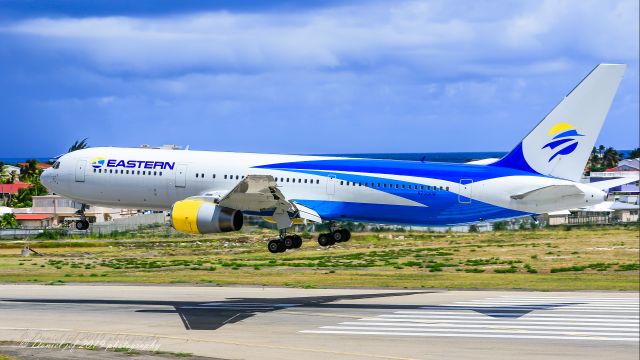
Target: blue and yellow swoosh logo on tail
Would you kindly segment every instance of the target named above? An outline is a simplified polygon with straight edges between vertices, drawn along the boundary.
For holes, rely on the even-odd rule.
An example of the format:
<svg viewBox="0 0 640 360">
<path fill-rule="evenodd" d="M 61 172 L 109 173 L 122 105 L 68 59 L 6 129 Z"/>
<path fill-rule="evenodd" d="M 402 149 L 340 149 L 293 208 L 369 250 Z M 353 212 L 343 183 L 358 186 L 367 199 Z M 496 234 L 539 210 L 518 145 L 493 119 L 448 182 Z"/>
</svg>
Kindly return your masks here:
<svg viewBox="0 0 640 360">
<path fill-rule="evenodd" d="M 578 138 L 584 136 L 583 134 L 579 134 L 575 126 L 568 123 L 561 122 L 556 124 L 549 130 L 548 134 L 551 139 L 542 149 L 547 148 L 547 147 L 552 150 L 559 149 L 549 158 L 548 162 L 551 162 L 556 157 L 560 155 L 568 155 L 575 151 L 579 143 Z"/>
<path fill-rule="evenodd" d="M 91 166 L 94 168 L 101 168 L 105 163 L 105 158 L 103 157 L 97 157 L 91 160 Z"/>
</svg>

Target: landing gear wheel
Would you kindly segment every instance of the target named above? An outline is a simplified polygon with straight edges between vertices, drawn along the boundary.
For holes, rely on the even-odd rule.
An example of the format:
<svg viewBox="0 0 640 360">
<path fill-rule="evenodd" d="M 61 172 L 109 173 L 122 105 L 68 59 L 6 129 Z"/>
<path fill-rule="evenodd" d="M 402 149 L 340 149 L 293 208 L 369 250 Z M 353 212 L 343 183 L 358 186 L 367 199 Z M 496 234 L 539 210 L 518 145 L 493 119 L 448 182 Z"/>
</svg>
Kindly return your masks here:
<svg viewBox="0 0 640 360">
<path fill-rule="evenodd" d="M 341 229 L 337 231 L 339 231 L 341 232 L 343 236 L 343 240 L 341 241 L 345 242 L 351 239 L 351 234 L 349 230 L 345 229 Z"/>
<path fill-rule="evenodd" d="M 279 239 L 277 239 L 269 241 L 268 246 L 268 250 L 272 253 L 277 253 L 284 252 L 286 249 L 284 242 Z"/>
<path fill-rule="evenodd" d="M 335 241 L 331 235 L 332 234 L 328 234 L 324 233 L 326 234 L 320 234 L 318 238 L 318 242 L 320 246 L 326 247 L 327 246 L 334 245 L 335 243 Z"/>
<path fill-rule="evenodd" d="M 336 230 L 331 233 L 331 236 L 333 240 L 335 243 L 339 243 L 345 241 L 346 241 L 344 234 L 341 230 Z"/>
<path fill-rule="evenodd" d="M 77 230 L 87 230 L 89 227 L 89 222 L 85 219 L 74 222 Z"/>
<path fill-rule="evenodd" d="M 302 238 L 298 235 L 292 235 L 292 236 L 294 239 L 294 244 L 293 248 L 300 248 L 302 244 Z"/>
<path fill-rule="evenodd" d="M 294 235 L 288 235 L 284 237 L 283 242 L 286 249 L 290 249 L 295 248 L 296 241 Z"/>
</svg>

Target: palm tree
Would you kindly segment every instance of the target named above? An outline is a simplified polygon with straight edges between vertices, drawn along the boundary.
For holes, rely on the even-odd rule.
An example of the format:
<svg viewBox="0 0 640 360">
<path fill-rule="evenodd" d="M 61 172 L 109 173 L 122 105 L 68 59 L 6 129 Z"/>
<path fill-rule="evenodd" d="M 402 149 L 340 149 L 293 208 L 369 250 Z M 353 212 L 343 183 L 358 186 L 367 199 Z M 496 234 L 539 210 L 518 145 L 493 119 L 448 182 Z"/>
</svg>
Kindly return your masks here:
<svg viewBox="0 0 640 360">
<path fill-rule="evenodd" d="M 84 149 L 89 147 L 87 141 L 88 138 L 85 138 L 79 141 L 77 139 L 71 146 L 68 150 L 68 152 L 72 152 L 78 150 Z"/>
<path fill-rule="evenodd" d="M 630 152 L 627 158 L 630 159 L 640 158 L 640 147 L 635 149 Z"/>
<path fill-rule="evenodd" d="M 621 158 L 620 154 L 613 148 L 609 146 L 604 152 L 602 157 L 602 161 L 605 168 L 613 168 L 617 166 Z"/>
</svg>

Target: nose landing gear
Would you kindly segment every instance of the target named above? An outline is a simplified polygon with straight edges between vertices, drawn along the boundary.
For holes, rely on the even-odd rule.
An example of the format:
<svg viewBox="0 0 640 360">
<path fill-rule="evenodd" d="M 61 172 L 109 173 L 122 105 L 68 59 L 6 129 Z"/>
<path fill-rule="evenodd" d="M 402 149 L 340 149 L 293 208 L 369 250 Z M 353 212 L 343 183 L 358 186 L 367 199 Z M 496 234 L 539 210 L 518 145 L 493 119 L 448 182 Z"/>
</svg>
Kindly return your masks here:
<svg viewBox="0 0 640 360">
<path fill-rule="evenodd" d="M 86 204 L 82 204 L 81 208 L 76 213 L 80 216 L 80 220 L 75 222 L 75 226 L 77 230 L 87 230 L 89 227 L 89 222 L 86 218 L 85 213 L 87 206 Z"/>
</svg>

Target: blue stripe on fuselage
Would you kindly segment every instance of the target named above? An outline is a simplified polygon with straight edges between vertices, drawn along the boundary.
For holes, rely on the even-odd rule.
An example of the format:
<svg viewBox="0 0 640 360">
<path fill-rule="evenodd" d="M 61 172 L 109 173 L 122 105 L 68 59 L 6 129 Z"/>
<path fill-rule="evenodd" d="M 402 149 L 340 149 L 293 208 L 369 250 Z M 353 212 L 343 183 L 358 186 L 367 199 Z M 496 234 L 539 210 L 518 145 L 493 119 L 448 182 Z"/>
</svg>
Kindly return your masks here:
<svg viewBox="0 0 640 360">
<path fill-rule="evenodd" d="M 352 183 L 373 184 L 370 188 L 414 201 L 425 206 L 412 206 L 300 199 L 294 199 L 296 202 L 314 209 L 324 220 L 345 220 L 395 224 L 408 224 L 430 226 L 439 226 L 472 223 L 484 220 L 496 220 L 533 214 L 505 208 L 474 200 L 469 203 L 460 203 L 457 192 L 438 190 L 422 190 L 422 184 L 389 179 L 384 175 L 399 175 L 442 180 L 457 183 L 462 179 L 471 179 L 475 182 L 506 176 L 543 176 L 538 174 L 507 168 L 465 164 L 431 163 L 404 161 L 364 159 L 331 159 L 294 162 L 257 166 L 261 168 L 322 176 L 336 176 L 336 192 L 347 190 L 350 187 L 359 188 L 352 185 L 339 185 L 340 180 Z M 367 175 L 338 173 L 336 171 L 367 173 Z M 378 182 L 393 186 L 385 188 L 377 186 Z"/>
<path fill-rule="evenodd" d="M 475 182 L 494 178 L 519 175 L 526 176 L 542 176 L 540 174 L 514 169 L 494 166 L 448 163 L 417 162 L 411 161 L 364 159 L 330 159 L 326 160 L 315 160 L 272 164 L 257 166 L 256 168 L 287 170 L 310 170 L 333 171 L 342 171 L 366 173 L 422 177 L 457 182 L 461 179 L 471 179 Z"/>
<path fill-rule="evenodd" d="M 391 205 L 315 200 L 296 200 L 294 201 L 315 210 L 323 220 L 336 220 L 361 221 L 391 224 L 405 224 L 428 226 L 443 226 L 478 222 L 484 220 L 491 220 L 530 215 L 532 214 L 503 208 L 477 201 L 473 201 L 469 204 L 462 204 L 457 202 L 457 198 L 453 199 L 443 199 L 434 202 L 428 207 Z"/>
</svg>

